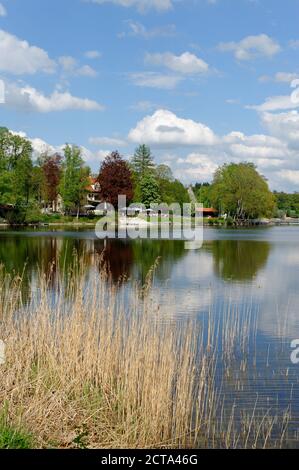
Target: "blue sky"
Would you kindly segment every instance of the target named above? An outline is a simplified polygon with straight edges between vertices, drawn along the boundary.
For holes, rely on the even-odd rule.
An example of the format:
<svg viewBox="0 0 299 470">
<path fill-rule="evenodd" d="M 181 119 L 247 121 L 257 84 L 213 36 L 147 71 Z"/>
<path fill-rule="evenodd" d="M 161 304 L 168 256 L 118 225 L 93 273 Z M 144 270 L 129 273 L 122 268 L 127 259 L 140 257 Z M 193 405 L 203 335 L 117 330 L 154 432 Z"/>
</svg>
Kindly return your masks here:
<svg viewBox="0 0 299 470">
<path fill-rule="evenodd" d="M 104 156 L 116 148 L 128 159 L 138 143 L 150 144 L 157 162 L 169 164 L 177 177 L 186 183 L 210 180 L 217 166 L 230 161 L 254 161 L 269 181 L 272 189 L 299 190 L 299 100 L 295 92 L 299 87 L 299 33 L 298 28 L 299 0 L 135 0 L 0 0 L 0 78 L 5 84 L 5 103 L 0 104 L 0 122 L 15 132 L 22 132 L 31 139 L 36 152 L 55 150 L 67 142 L 82 146 L 83 155 L 93 171 L 97 171 Z"/>
</svg>

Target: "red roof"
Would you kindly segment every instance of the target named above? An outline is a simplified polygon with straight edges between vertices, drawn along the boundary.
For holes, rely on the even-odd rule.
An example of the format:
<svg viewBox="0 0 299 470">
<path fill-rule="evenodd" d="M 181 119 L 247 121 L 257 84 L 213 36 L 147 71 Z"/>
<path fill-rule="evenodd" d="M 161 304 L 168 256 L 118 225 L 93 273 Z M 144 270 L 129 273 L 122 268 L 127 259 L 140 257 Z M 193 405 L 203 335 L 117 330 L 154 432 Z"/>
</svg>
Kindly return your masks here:
<svg viewBox="0 0 299 470">
<path fill-rule="evenodd" d="M 197 208 L 198 213 L 199 212 L 208 213 L 218 213 L 218 211 L 216 209 L 212 208 Z"/>
<path fill-rule="evenodd" d="M 100 193 L 100 190 L 95 190 L 92 186 L 96 184 L 98 182 L 96 178 L 90 176 L 89 179 L 90 183 L 88 187 L 86 189 L 87 191 L 96 193 Z"/>
</svg>

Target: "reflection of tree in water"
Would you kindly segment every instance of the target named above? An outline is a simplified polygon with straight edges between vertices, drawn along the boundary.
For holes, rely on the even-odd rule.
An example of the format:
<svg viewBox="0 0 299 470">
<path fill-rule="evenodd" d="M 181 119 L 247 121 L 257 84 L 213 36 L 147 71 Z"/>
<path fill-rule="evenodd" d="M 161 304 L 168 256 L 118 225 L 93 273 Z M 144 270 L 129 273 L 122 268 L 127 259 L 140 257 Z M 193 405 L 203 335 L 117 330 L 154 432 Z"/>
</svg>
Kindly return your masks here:
<svg viewBox="0 0 299 470">
<path fill-rule="evenodd" d="M 113 281 L 117 282 L 121 279 L 133 278 L 143 284 L 149 271 L 155 264 L 158 258 L 160 260 L 155 274 L 158 279 L 163 280 L 170 278 L 174 262 L 186 254 L 184 242 L 175 240 L 96 240 L 56 234 L 52 236 L 50 232 L 41 236 L 29 233 L 10 234 L 9 237 L 3 237 L 0 241 L 0 263 L 4 265 L 6 271 L 13 275 L 24 275 L 24 291 L 27 295 L 30 291 L 30 283 L 38 271 L 46 277 L 50 287 L 55 288 L 59 274 L 66 274 L 61 279 L 67 280 L 67 273 L 71 272 L 75 273 L 79 267 L 87 271 L 93 263 L 98 263 L 100 258 L 100 267 L 110 272 Z"/>
<path fill-rule="evenodd" d="M 30 293 L 30 285 L 31 281 L 38 271 L 45 276 L 50 285 L 55 279 L 57 267 L 56 266 L 58 248 L 57 246 L 58 240 L 54 238 L 29 238 L 16 235 L 1 240 L 0 247 L 0 262 L 4 267 L 5 271 L 12 276 L 18 276 L 24 278 L 21 286 L 22 292 L 21 292 L 23 301 L 26 302 Z"/>
<path fill-rule="evenodd" d="M 184 241 L 175 240 L 137 240 L 132 243 L 134 256 L 134 278 L 138 280 L 143 284 L 149 271 L 154 265 L 159 258 L 160 260 L 155 272 L 155 276 L 162 281 L 168 279 L 171 275 L 172 270 L 174 263 L 186 254 Z"/>
<path fill-rule="evenodd" d="M 179 241 L 136 240 L 132 241 L 122 240 L 100 240 L 95 242 L 95 252 L 99 255 L 100 263 L 100 268 L 111 274 L 113 281 L 117 282 L 121 279 L 124 280 L 133 278 L 143 284 L 150 270 L 155 264 L 158 258 L 160 260 L 155 275 L 160 279 L 166 279 L 170 276 L 174 261 L 182 257 L 185 252 L 184 247 L 184 243 Z"/>
<path fill-rule="evenodd" d="M 32 280 L 40 273 L 45 277 L 50 287 L 54 287 L 57 279 L 58 274 L 67 273 L 76 269 L 83 264 L 87 268 L 90 266 L 91 258 L 86 241 L 81 239 L 53 237 L 51 235 L 39 237 L 24 236 L 16 234 L 12 234 L 9 238 L 4 237 L 0 243 L 0 262 L 4 267 L 5 271 L 12 276 L 22 276 L 23 280 L 22 285 L 22 298 L 25 303 L 28 299 L 30 294 Z"/>
<path fill-rule="evenodd" d="M 130 275 L 133 262 L 133 252 L 131 243 L 126 241 L 118 240 L 96 240 L 94 246 L 96 254 L 99 256 L 99 268 L 104 270 L 107 274 L 111 275 L 112 280 L 115 282 L 128 279 Z"/>
<path fill-rule="evenodd" d="M 267 262 L 271 247 L 268 242 L 256 242 L 240 240 L 217 240 L 212 243 L 212 251 L 214 263 L 215 274 L 225 280 L 235 280 L 244 281 L 249 280 L 256 276 L 259 270 L 263 268 Z"/>
<path fill-rule="evenodd" d="M 80 269 L 81 272 L 88 269 L 92 263 L 94 246 L 93 248 L 93 241 L 77 238 L 61 238 L 61 244 L 59 252 L 57 255 L 59 266 L 60 273 L 67 276 L 71 273 L 76 273 L 76 271 Z"/>
</svg>

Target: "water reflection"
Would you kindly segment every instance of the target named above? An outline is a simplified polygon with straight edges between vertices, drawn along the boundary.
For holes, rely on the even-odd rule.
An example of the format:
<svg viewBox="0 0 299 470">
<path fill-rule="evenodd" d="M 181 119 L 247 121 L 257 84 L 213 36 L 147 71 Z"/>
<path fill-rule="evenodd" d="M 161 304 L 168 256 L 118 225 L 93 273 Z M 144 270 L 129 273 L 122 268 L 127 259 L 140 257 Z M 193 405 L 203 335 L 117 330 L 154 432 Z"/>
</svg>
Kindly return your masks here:
<svg viewBox="0 0 299 470">
<path fill-rule="evenodd" d="M 43 232 L 35 231 L 0 231 L 0 261 L 9 273 L 24 276 L 23 291 L 23 300 L 29 297 L 31 284 L 38 270 L 45 275 L 53 289 L 59 273 L 75 269 L 79 262 L 84 265 L 86 272 L 94 267 L 99 270 L 110 271 L 113 282 L 118 283 L 120 279 L 129 286 L 131 281 L 138 281 L 142 286 L 152 266 L 159 260 L 155 273 L 155 285 L 162 293 L 162 301 L 169 306 L 169 314 L 173 318 L 184 318 L 203 314 L 209 310 L 212 304 L 221 310 L 224 305 L 231 304 L 241 306 L 249 304 L 259 308 L 259 328 L 261 333 L 270 337 L 294 338 L 295 333 L 299 338 L 299 318 L 297 312 L 297 306 L 299 302 L 299 228 L 286 230 L 278 227 L 272 230 L 232 231 L 207 230 L 204 244 L 201 250 L 193 251 L 185 250 L 184 242 L 176 240 L 98 240 L 92 231 L 77 231 L 51 230 Z"/>
<path fill-rule="evenodd" d="M 270 242 L 261 242 L 241 240 L 216 240 L 212 242 L 212 251 L 214 263 L 215 274 L 225 280 L 244 281 L 249 281 L 256 277 L 259 271 L 264 268 L 267 262 L 271 248 Z"/>
<path fill-rule="evenodd" d="M 290 341 L 299 337 L 299 229 L 278 227 L 268 230 L 226 231 L 208 230 L 202 250 L 195 251 L 185 250 L 184 242 L 171 240 L 98 240 L 92 232 L 77 231 L 23 232 L 0 232 L 0 261 L 9 273 L 23 275 L 25 265 L 24 299 L 28 298 L 38 268 L 48 278 L 50 288 L 55 289 L 58 276 L 63 270 L 75 270 L 79 260 L 84 265 L 86 272 L 93 269 L 109 271 L 113 282 L 118 285 L 120 278 L 125 289 L 130 290 L 132 280 L 143 285 L 152 266 L 159 260 L 155 273 L 154 288 L 150 294 L 163 304 L 163 320 L 168 317 L 172 320 L 184 322 L 189 316 L 208 325 L 210 320 L 220 327 L 221 337 L 230 342 L 233 335 L 240 337 L 233 329 L 246 320 L 249 311 L 254 313 L 254 318 L 248 322 L 248 337 L 254 339 L 246 358 L 248 363 L 244 374 L 241 363 L 232 364 L 217 371 L 220 386 L 227 394 L 227 399 L 230 403 L 237 399 L 241 409 L 249 403 L 254 404 L 258 393 L 259 399 L 257 407 L 285 410 L 291 402 L 296 419 L 299 414 L 299 367 L 290 363 Z M 228 315 L 232 326 L 226 330 L 222 327 Z"/>
</svg>

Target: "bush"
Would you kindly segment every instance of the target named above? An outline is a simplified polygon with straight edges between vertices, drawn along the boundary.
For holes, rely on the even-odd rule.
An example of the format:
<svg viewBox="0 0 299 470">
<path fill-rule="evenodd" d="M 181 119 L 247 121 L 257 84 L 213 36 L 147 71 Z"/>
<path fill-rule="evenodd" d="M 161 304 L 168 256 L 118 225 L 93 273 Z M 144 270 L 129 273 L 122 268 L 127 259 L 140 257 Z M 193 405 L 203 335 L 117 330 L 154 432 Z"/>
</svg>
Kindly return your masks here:
<svg viewBox="0 0 299 470">
<path fill-rule="evenodd" d="M 26 213 L 26 205 L 18 201 L 15 205 L 14 210 L 8 213 L 7 216 L 7 222 L 11 225 L 18 225 L 23 224 L 25 223 Z"/>
<path fill-rule="evenodd" d="M 31 203 L 30 205 L 29 203 L 26 209 L 26 213 L 24 222 L 28 224 L 37 223 L 41 220 L 41 215 L 42 215 L 39 207 L 38 204 L 34 203 Z"/>
</svg>

